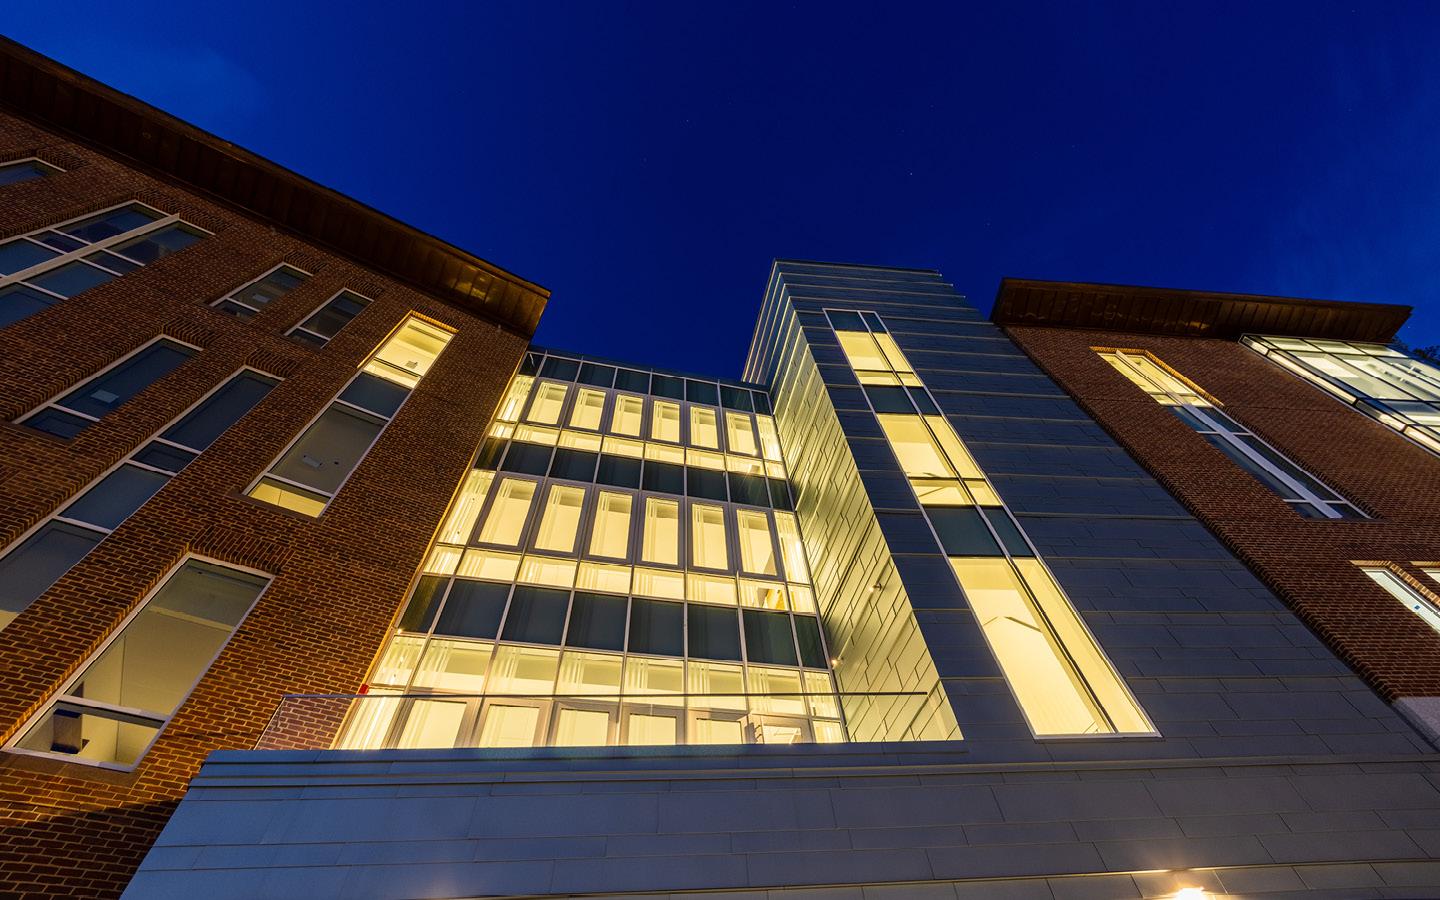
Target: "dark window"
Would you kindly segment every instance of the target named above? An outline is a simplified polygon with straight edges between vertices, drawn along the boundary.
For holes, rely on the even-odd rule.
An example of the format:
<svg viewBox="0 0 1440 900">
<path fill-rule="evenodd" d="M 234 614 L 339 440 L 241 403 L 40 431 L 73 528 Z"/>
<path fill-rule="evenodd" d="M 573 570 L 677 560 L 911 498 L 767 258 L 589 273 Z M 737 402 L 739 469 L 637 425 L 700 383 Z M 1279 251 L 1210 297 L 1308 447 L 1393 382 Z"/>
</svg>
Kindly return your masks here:
<svg viewBox="0 0 1440 900">
<path fill-rule="evenodd" d="M 788 614 L 748 609 L 743 611 L 747 658 L 752 663 L 765 663 L 795 666 L 798 662 Z"/>
<path fill-rule="evenodd" d="M 41 162 L 34 160 L 28 160 L 0 165 L 0 186 L 4 186 L 40 178 L 56 173 L 60 170 Z"/>
<path fill-rule="evenodd" d="M 23 238 L 19 238 L 0 244 L 0 274 L 9 275 L 53 259 L 59 254 L 55 251 Z"/>
<path fill-rule="evenodd" d="M 867 325 L 868 324 L 871 330 L 878 333 L 886 333 L 887 329 L 877 314 L 870 312 L 865 312 L 860 314 Z"/>
<path fill-rule="evenodd" d="M 279 382 L 275 379 L 252 372 L 243 372 L 231 379 L 198 406 L 160 435 L 165 439 L 202 451 L 252 409 Z"/>
<path fill-rule="evenodd" d="M 790 511 L 794 509 L 787 482 L 782 479 L 768 479 L 771 506 L 776 509 Z"/>
<path fill-rule="evenodd" d="M 24 424 L 32 428 L 64 438 L 73 438 L 91 424 L 90 420 L 52 408 L 47 408 L 25 420 Z"/>
<path fill-rule="evenodd" d="M 768 415 L 772 414 L 771 404 L 768 395 L 760 392 L 752 392 L 752 398 L 754 402 L 755 412 L 761 414 Z"/>
<path fill-rule="evenodd" d="M 579 370 L 579 363 L 574 360 L 551 356 L 547 356 L 540 369 L 540 375 L 545 378 L 568 382 L 575 380 Z"/>
<path fill-rule="evenodd" d="M 653 374 L 651 393 L 657 396 L 680 400 L 684 400 L 684 380 L 677 377 Z"/>
<path fill-rule="evenodd" d="M 794 620 L 802 665 L 812 668 L 827 668 L 827 662 L 824 651 L 818 618 L 810 616 L 796 615 Z"/>
<path fill-rule="evenodd" d="M 290 336 L 317 347 L 323 346 L 364 309 L 370 300 L 348 291 L 342 291 L 290 332 Z"/>
<path fill-rule="evenodd" d="M 482 443 L 482 447 L 478 453 L 474 467 L 486 469 L 496 469 L 507 443 L 502 439 L 487 437 Z"/>
<path fill-rule="evenodd" d="M 910 402 L 910 397 L 905 388 L 896 386 L 880 386 L 871 385 L 863 387 L 876 413 L 896 413 L 913 415 L 915 411 Z"/>
<path fill-rule="evenodd" d="M 234 292 L 215 305 L 218 309 L 244 319 L 252 318 L 259 311 L 296 288 L 307 278 L 305 273 L 283 266 Z"/>
<path fill-rule="evenodd" d="M 727 408 L 745 411 L 753 411 L 750 391 L 744 389 L 727 386 L 721 386 L 722 404 Z"/>
<path fill-rule="evenodd" d="M 686 380 L 686 399 L 690 402 L 712 406 L 719 405 L 719 397 L 716 383 L 691 380 Z"/>
<path fill-rule="evenodd" d="M 993 528 L 1000 538 L 1003 545 L 1012 556 L 1027 557 L 1033 554 L 1018 528 L 1002 508 L 990 507 L 983 510 L 986 517 Z"/>
<path fill-rule="evenodd" d="M 568 449 L 557 449 L 550 468 L 550 477 L 571 480 L 589 482 L 594 480 L 597 457 L 597 453 Z"/>
<path fill-rule="evenodd" d="M 138 270 L 142 265 L 124 257 L 102 250 L 88 255 L 83 258 L 87 261 L 111 270 L 120 274 L 126 274 Z"/>
<path fill-rule="evenodd" d="M 523 357 L 517 373 L 521 375 L 534 376 L 538 374 L 541 357 L 537 354 L 533 353 L 526 353 Z"/>
<path fill-rule="evenodd" d="M 339 396 L 339 399 L 388 418 L 392 417 L 410 393 L 410 388 L 368 372 L 360 372 L 350 383 Z"/>
<path fill-rule="evenodd" d="M 607 388 L 612 386 L 616 371 L 614 367 L 589 363 L 583 363 L 580 367 L 578 381 L 582 383 Z"/>
<path fill-rule="evenodd" d="M 916 407 L 922 414 L 931 415 L 940 415 L 941 411 L 924 389 L 912 387 L 907 389 Z"/>
<path fill-rule="evenodd" d="M 404 631 L 419 633 L 428 632 L 437 608 L 437 602 L 444 589 L 446 579 L 439 576 L 427 575 L 420 578 L 403 613 L 399 623 L 399 628 Z"/>
<path fill-rule="evenodd" d="M 271 473 L 310 488 L 333 494 L 357 466 L 384 427 L 384 422 L 368 415 L 333 403 L 300 436 L 272 467 Z"/>
<path fill-rule="evenodd" d="M 112 250 L 142 264 L 148 264 L 172 253 L 180 251 L 202 239 L 203 234 L 193 228 L 180 224 L 172 224 L 119 244 Z"/>
<path fill-rule="evenodd" d="M 114 529 L 168 482 L 170 476 L 129 465 L 122 465 L 73 501 L 62 511 L 65 517 L 89 523 L 101 528 Z"/>
<path fill-rule="evenodd" d="M 950 556 L 1001 556 L 998 544 L 985 526 L 978 509 L 971 507 L 928 507 L 927 512 L 938 536 L 945 553 Z"/>
<path fill-rule="evenodd" d="M 152 466 L 174 474 L 180 471 L 197 457 L 197 453 L 176 447 L 157 441 L 152 441 L 134 454 L 132 459 L 142 464 Z"/>
<path fill-rule="evenodd" d="M 74 412 L 100 418 L 122 405 L 154 382 L 172 371 L 195 353 L 194 349 L 166 340 L 160 340 L 150 345 L 123 362 L 90 379 L 55 402 L 55 405 Z M 25 422 L 28 426 L 71 437 L 68 427 L 62 426 L 60 431 L 50 431 L 49 420 L 36 415 Z"/>
<path fill-rule="evenodd" d="M 731 501 L 737 503 L 758 506 L 769 506 L 770 502 L 766 479 L 762 477 L 735 473 L 728 473 Z"/>
<path fill-rule="evenodd" d="M 680 603 L 634 598 L 631 603 L 631 619 L 629 641 L 629 652 L 676 656 L 684 654 L 684 606 Z"/>
<path fill-rule="evenodd" d="M 624 369 L 620 369 L 617 374 L 615 386 L 618 390 L 646 394 L 650 393 L 650 373 Z"/>
<path fill-rule="evenodd" d="M 510 587 L 508 584 L 457 579 L 452 586 L 436 626 L 436 632 L 448 635 L 492 639 L 497 635 Z M 563 592 L 559 592 L 562 598 L 559 613 L 562 620 L 564 615 Z"/>
<path fill-rule="evenodd" d="M 60 226 L 58 230 L 87 242 L 93 243 L 149 225 L 163 216 L 139 205 L 133 205 L 106 212 L 67 226 Z"/>
<path fill-rule="evenodd" d="M 517 441 L 511 443 L 501 468 L 505 471 L 543 476 L 549 468 L 552 451 L 550 446 Z"/>
<path fill-rule="evenodd" d="M 687 474 L 688 495 L 692 497 L 723 501 L 727 500 L 726 478 L 724 472 L 715 471 L 693 467 L 688 467 Z"/>
<path fill-rule="evenodd" d="M 115 275 L 80 261 L 75 261 L 26 280 L 35 286 L 67 298 L 73 297 L 84 291 L 114 279 Z"/>
<path fill-rule="evenodd" d="M 582 592 L 576 592 L 566 638 L 566 645 L 591 649 L 620 651 L 624 649 L 628 600 L 624 597 Z"/>
<path fill-rule="evenodd" d="M 829 310 L 828 315 L 832 325 L 836 330 L 851 331 L 866 331 L 863 320 L 859 314 L 851 311 Z"/>
<path fill-rule="evenodd" d="M 739 661 L 741 657 L 738 616 L 735 608 L 691 604 L 688 608 L 688 624 L 689 656 L 698 658 Z"/>
<path fill-rule="evenodd" d="M 58 302 L 56 298 L 22 285 L 13 285 L 0 291 L 0 327 L 3 327 L 49 307 Z"/>
<path fill-rule="evenodd" d="M 502 636 L 503 640 L 559 645 L 563 634 L 566 612 L 569 600 L 569 592 L 521 585 L 516 586 Z"/>
<path fill-rule="evenodd" d="M 42 594 L 104 538 L 104 534 L 57 521 L 51 520 L 0 561 L 0 613 L 18 614 Z"/>
<path fill-rule="evenodd" d="M 646 461 L 644 469 L 644 481 L 643 486 L 645 490 L 679 495 L 683 495 L 685 491 L 685 467 L 678 465 L 663 463 L 652 461 Z"/>
<path fill-rule="evenodd" d="M 599 483 L 621 487 L 638 488 L 640 484 L 641 472 L 641 460 L 605 454 L 601 454 L 595 481 Z"/>
</svg>

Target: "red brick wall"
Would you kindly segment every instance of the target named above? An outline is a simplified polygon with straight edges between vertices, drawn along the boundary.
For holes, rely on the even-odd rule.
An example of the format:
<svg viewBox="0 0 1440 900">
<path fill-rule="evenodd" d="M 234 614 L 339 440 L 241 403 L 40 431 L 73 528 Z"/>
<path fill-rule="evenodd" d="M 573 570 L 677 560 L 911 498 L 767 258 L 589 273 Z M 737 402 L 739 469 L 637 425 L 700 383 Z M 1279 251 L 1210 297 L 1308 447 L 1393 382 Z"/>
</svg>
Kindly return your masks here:
<svg viewBox="0 0 1440 900">
<path fill-rule="evenodd" d="M 1353 562 L 1396 562 L 1419 584 L 1438 587 L 1411 564 L 1440 561 L 1440 459 L 1236 342 L 1013 326 L 1010 336 L 1125 448 L 1244 561 L 1338 653 L 1386 698 L 1440 695 L 1440 636 L 1361 573 Z M 1299 517 L 1272 493 L 1103 361 L 1093 347 L 1147 350 L 1222 403 L 1225 411 L 1376 518 L 1369 520 L 1312 520 Z"/>
<path fill-rule="evenodd" d="M 215 233 L 192 247 L 0 330 L 0 547 L 7 545 L 245 363 L 285 379 L 270 395 L 0 634 L 0 740 L 7 740 L 187 552 L 268 571 L 275 580 L 156 744 L 132 774 L 0 752 L 0 896 L 113 896 L 120 891 L 209 750 L 252 746 L 283 693 L 352 693 L 359 687 L 526 342 L 469 314 L 7 116 L 0 116 L 0 161 L 36 154 L 68 171 L 0 189 L 0 239 L 128 201 L 141 200 Z M 359 362 L 413 309 L 458 330 L 455 338 L 322 517 L 311 519 L 241 497 L 241 492 L 351 375 Z M 11 423 L 16 418 L 162 332 L 196 344 L 203 352 L 68 443 Z M 210 309 L 207 304 L 283 261 L 313 273 L 313 278 L 247 323 Z M 319 352 L 281 335 L 342 286 L 373 298 L 371 305 Z"/>
</svg>

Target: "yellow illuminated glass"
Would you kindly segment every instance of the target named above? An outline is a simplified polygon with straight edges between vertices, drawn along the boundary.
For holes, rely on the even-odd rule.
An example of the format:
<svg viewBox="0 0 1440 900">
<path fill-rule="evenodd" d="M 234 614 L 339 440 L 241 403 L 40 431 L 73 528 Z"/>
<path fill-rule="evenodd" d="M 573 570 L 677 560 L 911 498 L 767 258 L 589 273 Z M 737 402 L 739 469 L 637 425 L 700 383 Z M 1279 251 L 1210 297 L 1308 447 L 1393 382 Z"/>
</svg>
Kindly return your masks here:
<svg viewBox="0 0 1440 900">
<path fill-rule="evenodd" d="M 515 429 L 515 425 L 502 422 L 496 422 L 492 427 L 490 431 L 490 436 L 495 438 L 506 439 L 510 438 L 514 433 Z"/>
<path fill-rule="evenodd" d="M 642 441 L 610 436 L 605 436 L 603 446 L 604 453 L 634 458 L 643 458 L 645 445 Z"/>
<path fill-rule="evenodd" d="M 710 575 L 692 572 L 687 574 L 688 596 L 691 601 L 732 606 L 736 605 L 737 601 L 735 580 L 729 576 Z"/>
<path fill-rule="evenodd" d="M 764 464 L 761 460 L 738 456 L 725 455 L 725 466 L 728 471 L 735 472 L 740 474 L 763 475 L 765 471 Z"/>
<path fill-rule="evenodd" d="M 633 572 L 634 580 L 633 592 L 640 596 L 668 599 L 683 600 L 685 596 L 684 574 L 678 571 L 637 568 Z"/>
<path fill-rule="evenodd" d="M 1197 406 L 1208 406 L 1213 405 L 1200 396 L 1195 389 L 1164 369 L 1145 354 L 1137 351 L 1097 351 L 1104 360 L 1129 380 L 1163 404 L 1172 405 L 1177 402 Z"/>
<path fill-rule="evenodd" d="M 751 574 L 778 575 L 768 516 L 762 512 L 741 509 L 737 511 L 738 535 L 742 570 Z"/>
<path fill-rule="evenodd" d="M 728 555 L 727 551 L 723 508 L 716 506 L 696 503 L 691 505 L 692 517 L 691 529 L 692 537 L 692 564 L 698 567 L 716 569 L 728 569 Z"/>
<path fill-rule="evenodd" d="M 763 456 L 766 460 L 778 462 L 782 460 L 781 449 L 775 424 L 773 418 L 758 414 L 755 419 Z"/>
<path fill-rule="evenodd" d="M 450 332 L 411 316 L 374 352 L 364 367 L 365 371 L 412 388 L 429 370 L 452 336 Z"/>
<path fill-rule="evenodd" d="M 582 695 L 587 694 L 616 695 L 620 691 L 622 657 L 618 655 L 567 651 L 562 659 L 555 693 L 562 695 Z M 601 712 L 602 718 L 608 723 L 609 715 Z M 598 743 L 605 744 L 603 733 Z M 556 745 L 571 745 L 558 741 Z"/>
<path fill-rule="evenodd" d="M 549 490 L 534 544 L 537 549 L 566 553 L 572 553 L 580 520 L 585 493 L 584 488 L 555 484 Z"/>
<path fill-rule="evenodd" d="M 685 448 L 678 446 L 672 446 L 667 444 L 647 443 L 645 447 L 645 459 L 679 465 L 683 465 L 685 461 Z"/>
<path fill-rule="evenodd" d="M 610 431 L 613 433 L 637 437 L 641 435 L 644 402 L 641 397 L 621 394 L 617 396 Z"/>
<path fill-rule="evenodd" d="M 752 456 L 758 453 L 753 429 L 748 415 L 730 412 L 726 414 L 727 447 L 732 452 Z"/>
<path fill-rule="evenodd" d="M 739 583 L 739 601 L 741 606 L 775 610 L 786 610 L 785 585 L 775 582 L 742 579 Z"/>
<path fill-rule="evenodd" d="M 453 573 L 459 564 L 464 549 L 459 547 L 436 544 L 431 550 L 422 567 L 422 571 L 428 574 L 448 575 Z"/>
<path fill-rule="evenodd" d="M 890 365 L 868 332 L 841 331 L 835 332 L 853 370 L 890 370 Z"/>
<path fill-rule="evenodd" d="M 511 422 L 517 421 L 532 387 L 535 379 L 530 376 L 517 375 L 512 381 L 497 417 L 500 421 Z"/>
<path fill-rule="evenodd" d="M 687 463 L 692 466 L 723 471 L 725 467 L 725 457 L 720 453 L 708 451 L 689 449 L 687 453 Z"/>
<path fill-rule="evenodd" d="M 708 408 L 691 406 L 691 418 L 690 445 L 718 449 L 719 445 L 717 419 L 715 410 Z"/>
<path fill-rule="evenodd" d="M 589 550 L 590 555 L 615 558 L 627 557 L 632 501 L 632 495 L 613 492 L 601 491 L 597 502 Z"/>
<path fill-rule="evenodd" d="M 566 385 L 543 381 L 538 387 L 527 417 L 527 421 L 550 425 L 559 424 L 561 412 L 568 389 Z"/>
<path fill-rule="evenodd" d="M 565 431 L 561 435 L 557 445 L 562 448 L 582 450 L 592 452 L 597 452 L 601 449 L 602 439 L 599 435 L 581 432 Z"/>
<path fill-rule="evenodd" d="M 626 661 L 624 676 L 624 693 L 629 694 L 652 695 L 659 694 L 681 694 L 684 690 L 683 662 L 676 660 L 658 659 L 641 657 L 632 657 Z"/>
<path fill-rule="evenodd" d="M 705 663 L 693 661 L 689 664 L 686 679 L 692 707 L 745 711 L 747 702 L 744 683 L 743 672 L 740 666 L 715 663 Z M 722 742 L 740 743 L 738 732 L 733 741 L 727 740 Z"/>
<path fill-rule="evenodd" d="M 973 503 L 959 480 L 941 480 L 915 479 L 911 483 L 921 504 L 927 506 L 967 506 Z"/>
<path fill-rule="evenodd" d="M 514 435 L 515 439 L 521 441 L 552 446 L 556 444 L 560 435 L 560 430 L 551 427 L 530 425 L 521 425 L 516 427 Z"/>
<path fill-rule="evenodd" d="M 661 400 L 654 400 L 652 406 L 651 437 L 656 440 L 679 443 L 681 439 L 681 417 L 679 404 Z"/>
<path fill-rule="evenodd" d="M 939 442 L 950 464 L 962 478 L 983 478 L 983 474 L 952 428 L 944 417 L 935 415 L 928 415 L 923 418 Z"/>
<path fill-rule="evenodd" d="M 471 549 L 466 551 L 460 566 L 456 573 L 460 576 L 495 581 L 511 581 L 515 579 L 520 563 L 520 555 L 491 550 Z"/>
<path fill-rule="evenodd" d="M 886 333 L 877 333 L 873 335 L 874 339 L 879 346 L 889 366 L 897 372 L 904 373 L 912 372 L 913 368 L 898 347 L 890 334 Z"/>
<path fill-rule="evenodd" d="M 788 587 L 792 607 L 796 612 L 811 613 L 817 612 L 813 591 L 809 587 L 791 583 Z"/>
<path fill-rule="evenodd" d="M 786 577 L 792 581 L 809 582 L 809 575 L 803 546 L 794 514 L 787 512 L 775 511 L 775 520 Z"/>
<path fill-rule="evenodd" d="M 517 581 L 524 583 L 565 588 L 570 588 L 575 581 L 576 573 L 576 561 L 572 559 L 561 559 L 537 556 L 526 556 L 522 561 Z"/>
<path fill-rule="evenodd" d="M 623 565 L 581 562 L 575 588 L 583 590 L 622 594 L 629 594 L 631 584 L 631 572 L 630 567 Z"/>
<path fill-rule="evenodd" d="M 954 473 L 946 462 L 938 445 L 920 416 L 901 414 L 878 414 L 877 418 L 905 474 L 913 478 L 954 478 Z"/>
<path fill-rule="evenodd" d="M 531 481 L 506 478 L 501 483 L 494 501 L 482 527 L 478 538 L 480 542 L 513 546 L 519 541 L 537 484 Z"/>
<path fill-rule="evenodd" d="M 552 694 L 559 664 L 559 651 L 527 647 L 501 646 L 496 649 L 491 671 L 489 688 L 492 693 L 521 695 Z"/>
<path fill-rule="evenodd" d="M 252 498 L 317 518 L 325 507 L 326 502 L 323 496 L 294 488 L 267 478 L 262 478 L 247 494 Z"/>
<path fill-rule="evenodd" d="M 605 400 L 605 394 L 601 391 L 582 388 L 577 391 L 576 401 L 572 409 L 569 422 L 570 426 L 590 430 L 599 430 L 601 423 Z"/>
<path fill-rule="evenodd" d="M 651 497 L 646 499 L 641 557 L 643 561 L 665 565 L 677 565 L 679 561 L 679 502 Z"/>
</svg>

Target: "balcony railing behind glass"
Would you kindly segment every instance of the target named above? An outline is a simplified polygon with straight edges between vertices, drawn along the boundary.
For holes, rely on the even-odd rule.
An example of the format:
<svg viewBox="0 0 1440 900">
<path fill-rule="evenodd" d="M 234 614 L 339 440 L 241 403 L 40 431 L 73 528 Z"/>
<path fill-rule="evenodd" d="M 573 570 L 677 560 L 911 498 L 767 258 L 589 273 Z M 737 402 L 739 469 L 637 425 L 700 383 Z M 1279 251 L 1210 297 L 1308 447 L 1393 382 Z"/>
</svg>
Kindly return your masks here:
<svg viewBox="0 0 1440 900">
<path fill-rule="evenodd" d="M 677 694 L 637 697 L 633 695 L 499 695 L 387 694 L 378 692 L 364 695 L 287 695 L 254 747 L 258 750 L 324 749 L 409 749 L 834 743 L 848 740 L 838 719 L 841 703 L 848 710 L 879 704 L 890 721 L 913 721 L 921 711 L 927 695 L 917 692 L 850 694 Z"/>
</svg>

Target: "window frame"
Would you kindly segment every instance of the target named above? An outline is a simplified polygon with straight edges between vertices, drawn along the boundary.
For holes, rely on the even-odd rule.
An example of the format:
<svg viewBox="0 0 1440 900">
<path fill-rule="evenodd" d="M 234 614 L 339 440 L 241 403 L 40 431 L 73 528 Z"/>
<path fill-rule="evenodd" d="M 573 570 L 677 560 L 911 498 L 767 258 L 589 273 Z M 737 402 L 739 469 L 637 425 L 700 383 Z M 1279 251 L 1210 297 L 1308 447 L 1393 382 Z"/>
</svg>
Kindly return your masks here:
<svg viewBox="0 0 1440 900">
<path fill-rule="evenodd" d="M 195 690 L 210 672 L 219 656 L 225 651 L 274 583 L 275 575 L 253 567 L 229 562 L 208 555 L 186 552 L 176 563 L 172 564 L 105 638 L 47 698 L 33 714 L 27 717 L 0 749 L 6 752 L 127 773 L 137 769 L 189 701 Z M 187 563 L 195 561 L 263 578 L 265 582 L 227 637 L 188 687 L 172 713 L 159 723 L 153 736 L 131 765 L 82 759 L 73 755 L 22 748 L 17 745 L 40 720 L 62 702 L 112 712 L 153 723 L 158 721 L 149 711 L 111 705 L 69 696 L 66 692 L 85 677 L 89 669 L 124 633 L 127 627 L 146 610 L 154 598 Z"/>
<path fill-rule="evenodd" d="M 319 345 L 300 340 L 296 342 L 317 351 L 324 349 L 338 335 L 374 303 L 375 299 L 348 288 L 341 288 L 333 293 L 324 301 L 300 317 L 297 323 L 284 332 L 285 337 L 292 338 L 298 332 L 303 332 L 310 337 L 320 341 Z M 365 300 L 360 311 L 331 336 L 322 335 L 303 325 L 343 294 L 350 294 Z"/>
<path fill-rule="evenodd" d="M 55 409 L 66 414 L 87 420 L 89 423 L 82 432 L 95 424 L 102 422 L 105 417 L 98 417 L 62 406 L 58 401 L 75 390 L 109 373 L 159 342 L 169 342 L 194 351 L 186 360 L 161 378 L 167 377 L 205 351 L 203 347 L 163 333 L 152 338 L 86 377 L 67 386 L 25 414 L 13 420 L 16 425 L 25 425 L 32 419 L 49 409 Z M 32 431 L 45 434 L 57 440 L 70 442 L 80 435 L 65 437 L 31 427 Z M 129 399 L 133 400 L 157 382 L 152 382 Z M 114 413 L 131 401 L 127 400 L 109 412 Z"/>
<path fill-rule="evenodd" d="M 47 171 L 42 172 L 41 178 L 57 174 L 65 174 L 68 170 L 37 156 L 33 155 L 21 158 L 6 160 L 0 163 L 0 172 L 9 167 L 27 163 L 38 164 L 39 168 Z M 12 182 L 9 184 L 17 184 L 37 179 L 24 179 L 17 182 Z"/>
<path fill-rule="evenodd" d="M 242 283 L 235 288 L 206 305 L 223 312 L 222 305 L 228 302 L 235 304 L 249 310 L 251 314 L 250 318 L 263 312 L 269 307 L 255 307 L 236 299 L 236 295 L 248 288 L 264 280 L 281 269 L 288 269 L 301 275 L 305 279 L 313 278 L 315 274 L 290 263 L 281 262 L 251 279 Z M 234 318 L 240 317 L 226 313 Z"/>
</svg>

